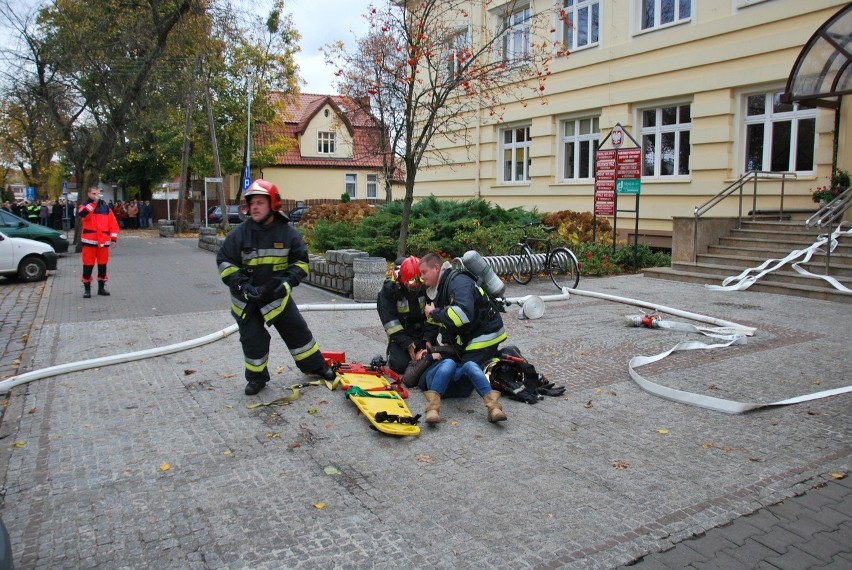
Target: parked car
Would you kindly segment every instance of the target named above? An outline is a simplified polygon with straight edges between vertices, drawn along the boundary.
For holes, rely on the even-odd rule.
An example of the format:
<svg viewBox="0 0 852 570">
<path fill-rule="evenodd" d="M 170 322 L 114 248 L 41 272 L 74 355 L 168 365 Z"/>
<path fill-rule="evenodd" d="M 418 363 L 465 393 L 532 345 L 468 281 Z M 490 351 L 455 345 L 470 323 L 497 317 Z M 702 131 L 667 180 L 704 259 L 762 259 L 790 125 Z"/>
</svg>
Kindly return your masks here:
<svg viewBox="0 0 852 570">
<path fill-rule="evenodd" d="M 69 248 L 69 243 L 67 234 L 48 227 L 33 223 L 16 216 L 5 210 L 0 210 L 0 230 L 10 237 L 25 238 L 41 242 L 50 245 L 56 253 L 66 253 Z"/>
<path fill-rule="evenodd" d="M 0 231 L 0 275 L 7 276 L 17 276 L 21 281 L 30 282 L 40 281 L 46 278 L 47 270 L 56 270 L 58 256 L 51 246 L 39 241 L 22 238 L 10 237 Z"/>
<path fill-rule="evenodd" d="M 246 214 L 246 208 L 244 205 L 236 204 L 227 205 L 228 219 L 228 224 L 238 224 L 245 220 Z M 218 224 L 222 222 L 222 207 L 217 205 L 209 208 L 207 213 L 208 223 Z"/>
<path fill-rule="evenodd" d="M 300 222 L 304 213 L 309 210 L 310 206 L 299 206 L 289 211 L 288 217 L 291 223 L 295 224 Z"/>
</svg>

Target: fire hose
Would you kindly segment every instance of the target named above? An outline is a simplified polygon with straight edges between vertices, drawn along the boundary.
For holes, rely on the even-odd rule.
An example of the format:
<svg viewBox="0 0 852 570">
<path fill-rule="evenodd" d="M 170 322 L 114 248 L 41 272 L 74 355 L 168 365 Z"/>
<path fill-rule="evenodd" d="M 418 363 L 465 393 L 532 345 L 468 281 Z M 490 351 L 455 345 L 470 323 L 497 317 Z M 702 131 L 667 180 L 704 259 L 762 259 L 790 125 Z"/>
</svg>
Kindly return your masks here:
<svg viewBox="0 0 852 570">
<path fill-rule="evenodd" d="M 852 293 L 852 291 L 830 275 L 815 274 L 801 267 L 800 264 L 809 262 L 813 255 L 821 251 L 823 246 L 827 246 L 829 252 L 834 251 L 838 244 L 838 238 L 843 235 L 852 236 L 852 227 L 846 227 L 847 223 L 842 223 L 830 234 L 820 235 L 814 243 L 806 248 L 793 251 L 782 259 L 768 259 L 757 267 L 746 269 L 738 275 L 728 277 L 722 281 L 722 285 L 704 285 L 709 289 L 721 291 L 738 291 L 747 289 L 765 275 L 778 269 L 791 262 L 791 268 L 801 275 L 823 279 L 835 288 L 841 291 Z"/>
<path fill-rule="evenodd" d="M 674 401 L 732 414 L 739 413 L 763 407 L 787 405 L 827 397 L 852 391 L 852 386 L 823 391 L 767 404 L 744 403 L 696 394 L 670 388 L 648 381 L 636 372 L 635 368 L 658 361 L 677 351 L 720 348 L 745 343 L 745 337 L 753 335 L 756 329 L 728 321 L 634 299 L 601 293 L 563 288 L 562 294 L 540 297 L 532 296 L 504 299 L 506 305 L 517 304 L 523 312 L 526 304 L 548 301 L 566 300 L 573 294 L 644 307 L 716 326 L 722 329 L 708 330 L 683 323 L 678 324 L 696 328 L 690 331 L 678 326 L 660 326 L 662 319 L 650 319 L 651 327 L 656 320 L 657 328 L 666 328 L 691 332 L 730 334 L 732 339 L 725 343 L 709 345 L 694 341 L 682 342 L 666 352 L 651 356 L 635 356 L 629 361 L 628 368 L 631 377 L 644 391 Z M 48 377 L 106 366 L 131 362 L 158 356 L 162 356 L 202 346 L 225 338 L 238 330 L 238 324 L 233 324 L 221 330 L 195 339 L 175 344 L 128 353 L 90 359 L 50 367 L 25 373 L 0 381 L 0 394 L 16 386 Z M 331 303 L 299 306 L 300 311 L 376 310 L 376 303 Z M 629 324 L 642 324 L 642 318 L 628 317 Z"/>
</svg>

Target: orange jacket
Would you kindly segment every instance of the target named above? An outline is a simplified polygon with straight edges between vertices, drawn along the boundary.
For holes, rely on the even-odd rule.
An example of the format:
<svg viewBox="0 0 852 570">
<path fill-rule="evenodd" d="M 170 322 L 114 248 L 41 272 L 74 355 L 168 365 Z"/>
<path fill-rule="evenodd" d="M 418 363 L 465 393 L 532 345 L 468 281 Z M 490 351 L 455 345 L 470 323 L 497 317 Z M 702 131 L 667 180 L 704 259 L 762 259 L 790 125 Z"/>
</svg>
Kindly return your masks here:
<svg viewBox="0 0 852 570">
<path fill-rule="evenodd" d="M 82 221 L 81 244 L 102 247 L 107 247 L 117 241 L 119 229 L 115 216 L 110 208 L 102 199 L 97 202 L 87 199 L 85 203 L 78 206 L 78 214 Z"/>
</svg>

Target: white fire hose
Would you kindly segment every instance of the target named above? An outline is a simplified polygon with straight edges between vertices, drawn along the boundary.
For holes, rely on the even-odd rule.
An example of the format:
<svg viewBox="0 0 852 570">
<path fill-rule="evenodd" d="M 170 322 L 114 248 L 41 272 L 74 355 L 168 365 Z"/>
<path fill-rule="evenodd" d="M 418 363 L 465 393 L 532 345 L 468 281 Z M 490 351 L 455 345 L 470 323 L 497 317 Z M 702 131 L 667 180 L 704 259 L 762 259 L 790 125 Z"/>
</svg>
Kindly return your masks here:
<svg viewBox="0 0 852 570">
<path fill-rule="evenodd" d="M 642 389 L 652 394 L 674 401 L 732 414 L 739 413 L 763 407 L 787 405 L 835 395 L 852 391 L 852 386 L 823 391 L 767 404 L 744 403 L 696 394 L 670 388 L 648 381 L 636 372 L 635 368 L 661 360 L 673 352 L 686 350 L 722 348 L 735 344 L 744 344 L 746 336 L 752 336 L 756 329 L 728 321 L 628 298 L 593 292 L 563 288 L 561 294 L 541 297 L 530 295 L 524 297 L 503 299 L 507 305 L 517 304 L 525 318 L 539 318 L 543 313 L 543 303 L 547 301 L 567 300 L 573 294 L 644 307 L 720 327 L 712 329 L 681 323 L 671 323 L 672 326 L 660 326 L 663 321 L 659 319 L 656 327 L 689 332 L 697 332 L 711 336 L 722 334 L 730 335 L 731 340 L 722 344 L 709 345 L 694 341 L 682 342 L 666 352 L 651 356 L 634 356 L 628 364 L 629 375 Z M 52 376 L 161 356 L 194 348 L 223 339 L 237 331 L 239 326 L 235 323 L 219 331 L 205 336 L 175 344 L 129 353 L 91 359 L 54 366 L 17 375 L 0 382 L 0 393 L 4 393 L 16 386 Z M 300 306 L 299 311 L 376 310 L 376 303 L 330 303 Z M 628 324 L 641 324 L 641 317 L 628 317 Z"/>
</svg>

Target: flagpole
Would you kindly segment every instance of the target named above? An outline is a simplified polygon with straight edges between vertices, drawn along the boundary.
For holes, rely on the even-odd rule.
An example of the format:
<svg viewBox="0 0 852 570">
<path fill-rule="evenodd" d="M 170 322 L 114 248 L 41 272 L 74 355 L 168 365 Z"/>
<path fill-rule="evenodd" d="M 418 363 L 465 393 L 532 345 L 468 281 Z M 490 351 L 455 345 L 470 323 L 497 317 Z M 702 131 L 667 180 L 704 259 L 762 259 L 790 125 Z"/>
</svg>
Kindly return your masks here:
<svg viewBox="0 0 852 570">
<path fill-rule="evenodd" d="M 251 112 L 252 90 L 252 83 L 251 76 L 249 76 L 248 81 L 248 97 L 247 114 L 248 118 L 247 123 L 247 144 L 246 165 L 247 171 L 251 172 L 250 171 L 250 163 L 251 141 Z"/>
<path fill-rule="evenodd" d="M 240 185 L 237 194 L 237 202 L 239 202 L 242 192 L 248 189 L 250 178 L 250 163 L 251 141 L 251 111 L 252 89 L 252 84 L 251 75 L 249 75 L 248 80 L 247 107 L 247 132 L 245 152 L 243 170 L 240 177 Z"/>
</svg>

